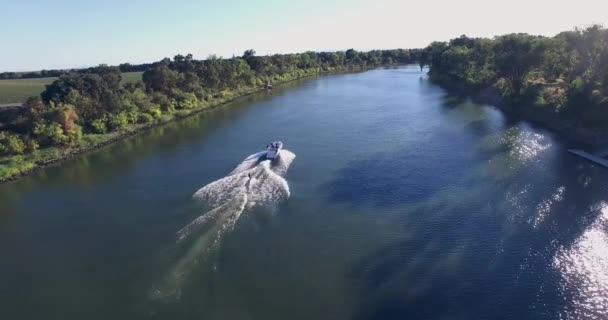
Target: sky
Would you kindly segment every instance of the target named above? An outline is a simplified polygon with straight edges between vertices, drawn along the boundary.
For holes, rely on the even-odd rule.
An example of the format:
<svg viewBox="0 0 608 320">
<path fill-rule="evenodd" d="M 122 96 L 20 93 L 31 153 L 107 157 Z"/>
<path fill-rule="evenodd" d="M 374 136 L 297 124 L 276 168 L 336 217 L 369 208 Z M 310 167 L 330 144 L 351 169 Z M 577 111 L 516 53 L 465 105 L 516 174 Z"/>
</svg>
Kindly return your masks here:
<svg viewBox="0 0 608 320">
<path fill-rule="evenodd" d="M 414 0 L 314 0 L 302 1 L 254 0 L 167 0 L 0 0 L 0 71 L 27 71 L 95 66 L 103 63 L 113 65 L 128 62 L 133 64 L 157 61 L 178 54 L 192 53 L 195 58 L 202 59 L 212 54 L 225 57 L 240 55 L 247 49 L 253 49 L 259 54 L 290 53 L 310 50 L 321 51 L 345 50 L 351 48 L 361 50 L 424 47 L 433 41 L 445 41 L 463 34 L 478 37 L 487 37 L 516 32 L 553 36 L 559 32 L 598 23 L 608 27 L 608 0 L 501 0 Z"/>
</svg>

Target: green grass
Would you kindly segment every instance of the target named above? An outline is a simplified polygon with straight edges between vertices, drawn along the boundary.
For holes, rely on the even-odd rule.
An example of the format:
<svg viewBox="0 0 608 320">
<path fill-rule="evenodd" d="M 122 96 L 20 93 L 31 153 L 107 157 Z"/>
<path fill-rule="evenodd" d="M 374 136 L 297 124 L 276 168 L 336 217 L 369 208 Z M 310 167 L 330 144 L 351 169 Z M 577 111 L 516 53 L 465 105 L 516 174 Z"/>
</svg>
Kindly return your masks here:
<svg viewBox="0 0 608 320">
<path fill-rule="evenodd" d="M 23 102 L 27 97 L 39 95 L 45 89 L 45 85 L 49 84 L 57 78 L 51 77 L 47 78 L 26 79 L 8 80 L 0 80 L 0 104 L 18 103 Z M 143 72 L 129 72 L 122 74 L 123 78 L 123 83 L 129 83 L 141 81 Z"/>
<path fill-rule="evenodd" d="M 45 85 L 49 84 L 57 78 L 50 77 L 48 78 L 27 79 L 9 80 L 0 80 L 0 104 L 17 103 L 24 101 L 27 97 L 39 95 L 45 88 Z"/>
<path fill-rule="evenodd" d="M 134 83 L 142 80 L 142 78 L 143 72 L 125 72 L 127 73 L 122 73 L 122 83 Z"/>
<path fill-rule="evenodd" d="M 35 161 L 31 160 L 32 159 L 27 159 L 23 156 L 14 156 L 0 161 L 0 179 L 2 179 L 18 175 L 28 171 L 35 167 Z M 27 158 L 33 158 L 31 156 Z"/>
</svg>

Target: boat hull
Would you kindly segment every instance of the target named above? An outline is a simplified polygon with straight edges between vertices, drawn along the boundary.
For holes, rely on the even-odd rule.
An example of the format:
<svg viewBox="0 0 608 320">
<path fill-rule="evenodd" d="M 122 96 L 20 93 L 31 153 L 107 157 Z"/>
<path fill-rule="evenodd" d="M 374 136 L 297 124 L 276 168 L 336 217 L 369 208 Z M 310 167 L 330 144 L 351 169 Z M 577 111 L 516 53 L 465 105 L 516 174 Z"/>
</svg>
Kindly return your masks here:
<svg viewBox="0 0 608 320">
<path fill-rule="evenodd" d="M 269 159 L 273 160 L 277 158 L 280 152 L 281 151 L 270 150 L 272 151 L 267 151 L 266 156 L 267 159 Z"/>
</svg>

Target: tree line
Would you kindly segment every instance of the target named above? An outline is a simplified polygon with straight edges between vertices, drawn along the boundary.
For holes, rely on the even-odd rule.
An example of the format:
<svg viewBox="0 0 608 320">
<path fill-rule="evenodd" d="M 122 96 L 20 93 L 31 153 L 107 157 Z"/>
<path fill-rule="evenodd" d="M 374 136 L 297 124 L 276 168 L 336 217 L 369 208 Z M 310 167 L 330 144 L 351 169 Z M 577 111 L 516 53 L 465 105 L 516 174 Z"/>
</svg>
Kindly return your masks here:
<svg viewBox="0 0 608 320">
<path fill-rule="evenodd" d="M 420 53 L 420 67 L 430 66 L 429 75 L 432 80 L 449 88 L 465 93 L 494 93 L 523 112 L 542 114 L 548 117 L 567 119 L 579 125 L 591 127 L 608 127 L 608 30 L 597 24 L 589 27 L 560 33 L 553 37 L 536 36 L 525 34 L 510 34 L 496 37 L 492 39 L 461 37 L 453 39 L 448 42 L 433 42 Z"/>
<path fill-rule="evenodd" d="M 97 67 L 88 67 L 90 68 L 67 69 L 39 70 L 41 71 L 13 72 L 0 72 L 0 80 L 32 79 L 39 78 L 53 77 L 57 77 L 68 74 L 73 73 L 79 73 L 83 74 L 90 73 L 94 73 Z M 142 72 L 154 65 L 149 63 L 145 64 L 134 64 L 124 63 L 117 66 L 121 72 Z"/>
<path fill-rule="evenodd" d="M 253 50 L 248 50 L 241 56 L 226 59 L 212 56 L 204 60 L 195 60 L 192 55 L 178 55 L 171 59 L 166 58 L 160 61 L 146 66 L 141 82 L 122 84 L 121 72 L 132 71 L 125 65 L 113 67 L 103 65 L 82 71 L 64 74 L 47 86 L 40 96 L 27 99 L 23 108 L 0 113 L 0 156 L 9 156 L 35 152 L 39 148 L 54 146 L 65 148 L 79 146 L 84 136 L 116 132 L 131 126 L 159 121 L 160 117 L 207 106 L 229 94 L 234 94 L 269 83 L 289 80 L 326 71 L 344 70 L 398 63 L 402 64 L 418 62 L 419 50 L 378 50 L 363 52 L 351 49 L 337 52 L 309 52 L 294 54 L 279 54 L 267 56 L 257 56 Z"/>
</svg>

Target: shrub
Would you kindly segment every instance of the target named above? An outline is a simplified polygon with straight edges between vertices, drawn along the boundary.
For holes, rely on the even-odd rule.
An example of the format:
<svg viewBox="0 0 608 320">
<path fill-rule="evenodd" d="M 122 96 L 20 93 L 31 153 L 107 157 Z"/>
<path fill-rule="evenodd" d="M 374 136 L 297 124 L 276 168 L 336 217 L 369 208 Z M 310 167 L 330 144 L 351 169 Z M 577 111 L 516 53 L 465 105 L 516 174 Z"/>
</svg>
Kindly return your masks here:
<svg viewBox="0 0 608 320">
<path fill-rule="evenodd" d="M 5 132 L 0 132 L 0 154 L 5 155 L 13 155 L 22 154 L 26 151 L 26 146 L 22 139 L 18 135 Z"/>
<path fill-rule="evenodd" d="M 151 104 L 145 112 L 149 114 L 155 119 L 161 118 L 162 114 L 161 106 L 157 104 Z"/>
<path fill-rule="evenodd" d="M 43 145 L 61 145 L 65 144 L 69 142 L 69 138 L 65 135 L 61 125 L 55 122 L 48 123 L 40 121 L 35 124 L 33 133 L 37 138 Z"/>
<path fill-rule="evenodd" d="M 56 110 L 55 121 L 59 123 L 62 127 L 65 133 L 66 132 L 72 129 L 76 126 L 76 122 L 79 118 L 77 114 L 73 105 L 65 104 L 60 104 Z"/>
<path fill-rule="evenodd" d="M 535 105 L 538 106 L 545 106 L 547 104 L 544 97 L 542 91 L 538 96 L 535 102 Z"/>
<path fill-rule="evenodd" d="M 499 91 L 502 97 L 506 98 L 510 98 L 513 94 L 513 90 L 511 82 L 503 78 L 501 78 L 496 82 L 495 86 Z"/>
<path fill-rule="evenodd" d="M 581 77 L 577 77 L 571 82 L 570 87 L 573 92 L 577 93 L 582 91 L 584 87 L 584 82 L 582 78 Z"/>
<path fill-rule="evenodd" d="M 128 111 L 127 110 L 126 114 L 128 122 L 129 123 L 133 124 L 138 122 L 139 117 L 140 113 L 139 110 L 135 109 L 133 109 Z"/>
<path fill-rule="evenodd" d="M 174 90 L 173 92 L 177 106 L 178 109 L 192 109 L 197 107 L 198 105 L 198 99 L 194 93 L 184 93 L 183 91 L 179 90 Z"/>
<path fill-rule="evenodd" d="M 122 112 L 119 113 L 114 115 L 109 116 L 109 125 L 112 130 L 116 130 L 121 129 L 127 127 L 129 120 L 126 113 Z"/>
<path fill-rule="evenodd" d="M 143 113 L 139 115 L 139 122 L 142 123 L 148 123 L 154 121 L 154 117 L 151 115 L 147 113 Z"/>
<path fill-rule="evenodd" d="M 30 152 L 34 152 L 39 149 L 39 144 L 36 140 L 29 137 L 28 138 L 25 142 L 26 147 L 26 151 L 32 153 Z"/>
<path fill-rule="evenodd" d="M 165 94 L 159 92 L 155 92 L 152 96 L 152 101 L 154 105 L 158 105 L 162 111 L 166 112 L 167 113 L 171 113 L 175 111 L 176 103 L 174 99 L 172 99 L 168 98 Z"/>
<path fill-rule="evenodd" d="M 17 136 L 15 135 L 9 135 L 9 136 L 6 142 L 7 146 L 7 149 L 10 154 L 21 154 L 25 152 L 26 147 L 22 140 Z"/>
<path fill-rule="evenodd" d="M 75 144 L 79 143 L 82 139 L 83 133 L 82 134 L 82 129 L 80 126 L 76 125 L 65 133 L 68 139 L 68 143 L 72 145 Z"/>
<path fill-rule="evenodd" d="M 104 118 L 98 119 L 93 120 L 91 123 L 91 127 L 92 127 L 94 132 L 100 134 L 106 134 L 108 129 L 106 123 L 107 122 L 105 116 Z"/>
</svg>

